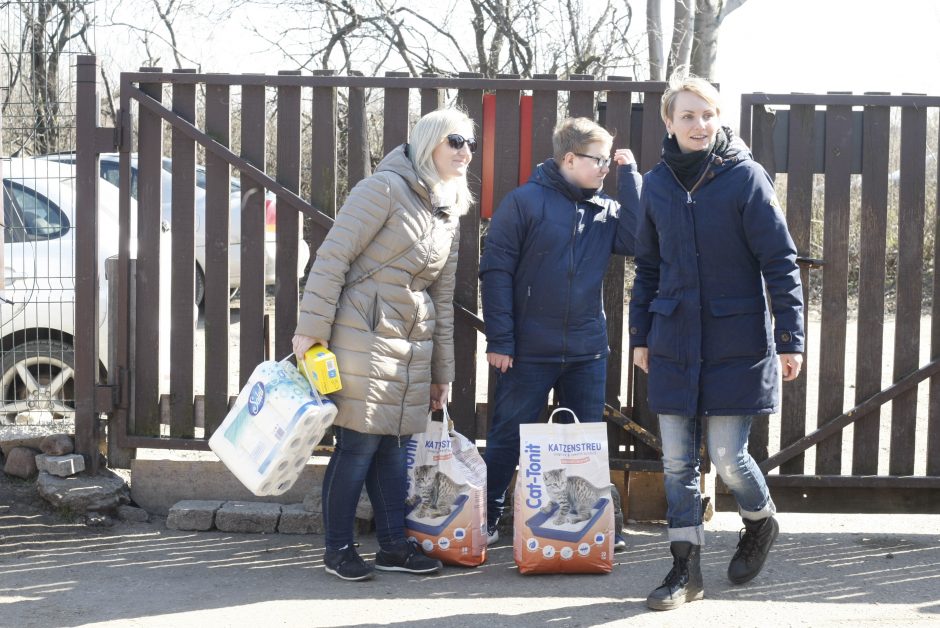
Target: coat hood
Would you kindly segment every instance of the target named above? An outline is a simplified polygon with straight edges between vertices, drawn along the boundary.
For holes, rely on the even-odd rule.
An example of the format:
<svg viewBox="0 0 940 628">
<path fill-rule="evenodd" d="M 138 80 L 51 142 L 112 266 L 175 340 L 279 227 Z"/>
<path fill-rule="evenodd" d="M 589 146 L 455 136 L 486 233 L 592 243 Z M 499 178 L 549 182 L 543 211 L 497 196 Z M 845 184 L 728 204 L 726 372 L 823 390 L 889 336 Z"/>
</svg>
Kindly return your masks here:
<svg viewBox="0 0 940 628">
<path fill-rule="evenodd" d="M 382 159 L 375 169 L 375 173 L 388 172 L 396 174 L 405 180 L 411 189 L 431 207 L 431 193 L 427 185 L 420 179 L 408 154 L 408 144 L 402 144 L 391 151 Z"/>
</svg>

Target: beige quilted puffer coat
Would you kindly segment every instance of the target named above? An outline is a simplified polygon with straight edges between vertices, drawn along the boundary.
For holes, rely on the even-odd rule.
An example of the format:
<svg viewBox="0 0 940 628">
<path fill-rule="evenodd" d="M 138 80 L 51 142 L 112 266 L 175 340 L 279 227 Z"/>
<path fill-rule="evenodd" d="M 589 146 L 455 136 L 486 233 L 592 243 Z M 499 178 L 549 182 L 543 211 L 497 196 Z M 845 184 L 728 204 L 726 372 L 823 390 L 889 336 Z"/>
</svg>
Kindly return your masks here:
<svg viewBox="0 0 940 628">
<path fill-rule="evenodd" d="M 336 354 L 343 388 L 330 396 L 339 408 L 334 424 L 368 434 L 407 435 L 425 430 L 429 405 L 431 383 L 450 383 L 454 380 L 453 329 L 453 298 L 458 247 L 458 216 L 433 207 L 428 189 L 418 178 L 403 145 L 386 155 L 372 175 L 354 186 L 317 254 L 305 288 L 296 333 L 329 341 L 329 349 Z"/>
</svg>

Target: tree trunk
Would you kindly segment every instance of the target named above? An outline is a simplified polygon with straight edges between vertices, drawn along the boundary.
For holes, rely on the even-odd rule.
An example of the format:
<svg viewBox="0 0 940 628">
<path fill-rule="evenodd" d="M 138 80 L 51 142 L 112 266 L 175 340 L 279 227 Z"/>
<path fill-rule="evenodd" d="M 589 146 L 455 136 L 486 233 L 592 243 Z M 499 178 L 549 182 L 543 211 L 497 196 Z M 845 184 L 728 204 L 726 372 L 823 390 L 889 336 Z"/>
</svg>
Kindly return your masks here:
<svg viewBox="0 0 940 628">
<path fill-rule="evenodd" d="M 661 11 L 661 0 L 647 0 L 647 25 L 649 56 L 650 80 L 659 81 L 664 80 L 664 59 Z"/>
<path fill-rule="evenodd" d="M 686 66 L 690 63 L 692 44 L 694 13 L 694 0 L 675 0 L 675 8 L 672 39 L 666 77 L 671 77 L 676 69 L 682 66 Z"/>
<path fill-rule="evenodd" d="M 746 2 L 746 0 L 696 0 L 696 11 L 694 19 L 694 35 L 691 56 L 691 72 L 696 75 L 713 81 L 717 80 L 717 69 L 715 65 L 717 54 L 719 32 L 721 23 L 727 16 Z"/>
</svg>

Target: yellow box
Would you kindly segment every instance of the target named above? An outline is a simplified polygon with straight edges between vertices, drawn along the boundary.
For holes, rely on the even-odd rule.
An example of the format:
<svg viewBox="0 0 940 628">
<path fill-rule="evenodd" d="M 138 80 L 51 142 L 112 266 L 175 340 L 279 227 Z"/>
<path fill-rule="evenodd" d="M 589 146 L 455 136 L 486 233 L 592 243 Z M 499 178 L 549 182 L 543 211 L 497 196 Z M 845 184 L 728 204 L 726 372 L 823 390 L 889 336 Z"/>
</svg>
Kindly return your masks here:
<svg viewBox="0 0 940 628">
<path fill-rule="evenodd" d="M 316 389 L 321 394 L 326 395 L 340 390 L 342 386 L 336 358 L 334 354 L 320 344 L 316 344 L 305 352 L 303 361 L 298 365 L 301 372 Z"/>
</svg>

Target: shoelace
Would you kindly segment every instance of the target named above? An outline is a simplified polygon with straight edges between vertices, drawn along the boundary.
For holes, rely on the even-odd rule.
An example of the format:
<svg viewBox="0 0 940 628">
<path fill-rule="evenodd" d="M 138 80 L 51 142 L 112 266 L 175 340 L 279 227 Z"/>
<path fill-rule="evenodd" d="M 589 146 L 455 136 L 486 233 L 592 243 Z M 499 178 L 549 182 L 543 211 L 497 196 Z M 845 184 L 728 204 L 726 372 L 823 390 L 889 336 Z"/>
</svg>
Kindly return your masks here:
<svg viewBox="0 0 940 628">
<path fill-rule="evenodd" d="M 682 571 L 680 568 L 680 564 L 679 559 L 675 560 L 672 568 L 663 581 L 663 585 L 668 587 L 671 589 L 682 587 Z"/>
<path fill-rule="evenodd" d="M 739 532 L 739 542 L 737 546 L 737 551 L 735 556 L 739 557 L 743 556 L 748 561 L 759 553 L 759 541 L 757 532 L 751 532 L 746 528 L 742 528 Z"/>
</svg>

